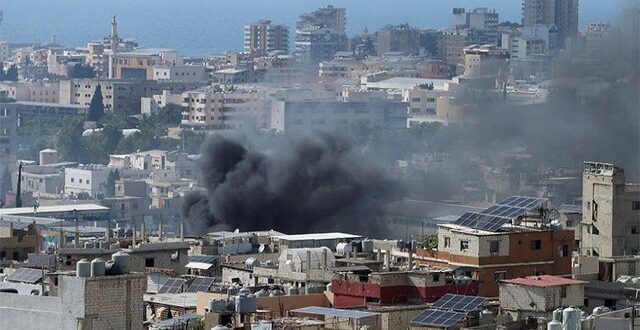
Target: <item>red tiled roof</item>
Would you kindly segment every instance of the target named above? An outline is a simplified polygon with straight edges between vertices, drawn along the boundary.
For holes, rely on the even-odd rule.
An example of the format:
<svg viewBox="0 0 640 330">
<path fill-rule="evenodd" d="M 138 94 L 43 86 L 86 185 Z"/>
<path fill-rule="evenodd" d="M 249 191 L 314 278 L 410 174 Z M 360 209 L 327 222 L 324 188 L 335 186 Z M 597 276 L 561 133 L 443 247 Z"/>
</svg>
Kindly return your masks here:
<svg viewBox="0 0 640 330">
<path fill-rule="evenodd" d="M 547 275 L 542 275 L 540 276 L 531 276 L 520 278 L 505 280 L 502 281 L 505 283 L 530 286 L 542 287 L 566 285 L 586 283 L 588 282 L 555 276 Z"/>
</svg>

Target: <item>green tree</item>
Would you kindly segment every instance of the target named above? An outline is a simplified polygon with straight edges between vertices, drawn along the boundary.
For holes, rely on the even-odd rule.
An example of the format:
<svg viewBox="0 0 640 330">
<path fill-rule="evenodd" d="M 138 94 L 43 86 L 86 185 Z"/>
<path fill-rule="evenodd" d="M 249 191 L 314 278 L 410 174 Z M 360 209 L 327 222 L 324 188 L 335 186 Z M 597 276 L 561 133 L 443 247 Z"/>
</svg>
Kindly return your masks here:
<svg viewBox="0 0 640 330">
<path fill-rule="evenodd" d="M 434 249 L 438 247 L 438 238 L 437 234 L 434 234 L 430 235 L 426 235 L 421 239 L 421 243 L 425 249 L 430 250 Z"/>
<path fill-rule="evenodd" d="M 168 127 L 180 125 L 182 118 L 182 110 L 181 106 L 174 104 L 169 103 L 158 113 L 159 120 L 161 124 Z"/>
<path fill-rule="evenodd" d="M 97 85 L 95 89 L 94 94 L 91 100 L 88 115 L 88 121 L 99 121 L 105 115 L 104 110 L 103 97 L 100 85 Z"/>
<path fill-rule="evenodd" d="M 118 170 L 117 169 L 109 172 L 105 185 L 105 191 L 107 196 L 110 197 L 114 197 L 115 195 L 115 187 L 116 181 L 120 179 L 120 174 Z"/>
<path fill-rule="evenodd" d="M 2 175 L 2 182 L 0 186 L 0 192 L 2 199 L 3 201 L 7 193 L 13 190 L 11 174 L 10 174 L 8 166 L 6 166 L 4 171 Z"/>
<path fill-rule="evenodd" d="M 84 118 L 78 117 L 71 120 L 63 121 L 53 137 L 55 147 L 61 159 L 67 161 L 73 161 L 77 162 L 81 160 L 80 157 L 86 150 L 86 146 L 82 138 Z"/>
<path fill-rule="evenodd" d="M 16 65 L 12 65 L 7 71 L 4 78 L 9 81 L 18 81 L 18 69 Z"/>
</svg>

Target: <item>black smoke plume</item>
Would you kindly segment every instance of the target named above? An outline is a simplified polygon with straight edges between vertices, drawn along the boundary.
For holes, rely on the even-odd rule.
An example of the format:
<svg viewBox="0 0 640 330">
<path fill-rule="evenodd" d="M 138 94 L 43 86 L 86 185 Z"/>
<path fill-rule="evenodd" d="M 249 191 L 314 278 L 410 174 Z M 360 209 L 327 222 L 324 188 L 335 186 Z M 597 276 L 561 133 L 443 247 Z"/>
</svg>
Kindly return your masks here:
<svg viewBox="0 0 640 330">
<path fill-rule="evenodd" d="M 374 235 L 382 230 L 373 219 L 380 214 L 382 204 L 396 198 L 400 192 L 398 185 L 386 178 L 380 171 L 363 159 L 358 159 L 346 139 L 326 134 L 320 134 L 313 137 L 306 137 L 296 141 L 288 141 L 285 146 L 269 152 L 254 150 L 243 143 L 229 137 L 219 136 L 212 137 L 204 146 L 201 162 L 203 184 L 206 190 L 192 193 L 186 197 L 183 210 L 190 231 L 197 234 L 214 229 L 267 230 L 272 229 L 288 233 L 299 233 L 315 231 L 351 230 Z"/>
</svg>

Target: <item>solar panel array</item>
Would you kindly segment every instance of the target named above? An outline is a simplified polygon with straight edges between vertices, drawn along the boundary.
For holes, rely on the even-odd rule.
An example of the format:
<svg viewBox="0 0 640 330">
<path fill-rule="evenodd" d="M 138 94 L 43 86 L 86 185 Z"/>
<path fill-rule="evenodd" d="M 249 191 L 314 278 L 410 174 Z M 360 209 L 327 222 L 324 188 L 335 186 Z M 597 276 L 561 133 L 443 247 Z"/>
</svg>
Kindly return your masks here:
<svg viewBox="0 0 640 330">
<path fill-rule="evenodd" d="M 211 277 L 198 277 L 194 279 L 194 280 L 191 284 L 186 291 L 187 292 L 207 292 L 213 283 L 215 278 Z"/>
<path fill-rule="evenodd" d="M 186 281 L 185 279 L 175 278 L 168 278 L 163 284 L 158 291 L 158 293 L 178 293 L 181 291 L 182 287 Z"/>
<path fill-rule="evenodd" d="M 465 212 L 454 224 L 482 230 L 493 231 L 497 231 L 499 228 L 508 223 L 513 219 L 523 215 L 533 208 L 541 207 L 547 200 L 542 198 L 537 198 L 517 196 L 512 196 L 486 209 L 479 212 Z"/>
<path fill-rule="evenodd" d="M 436 301 L 432 306 L 433 307 L 458 311 L 466 312 L 470 312 L 475 310 L 486 301 L 486 298 L 482 297 L 460 295 L 454 294 L 446 294 Z"/>
<path fill-rule="evenodd" d="M 43 273 L 41 269 L 27 268 L 19 268 L 7 277 L 6 280 L 16 282 L 35 283 L 39 281 L 43 277 Z"/>
<path fill-rule="evenodd" d="M 188 261 L 191 262 L 199 262 L 213 264 L 218 257 L 217 256 L 207 255 L 192 255 L 188 257 Z"/>
<path fill-rule="evenodd" d="M 410 323 L 422 326 L 449 327 L 451 327 L 459 322 L 464 318 L 466 314 L 457 312 L 437 310 L 435 309 L 426 309 L 412 319 Z"/>
</svg>

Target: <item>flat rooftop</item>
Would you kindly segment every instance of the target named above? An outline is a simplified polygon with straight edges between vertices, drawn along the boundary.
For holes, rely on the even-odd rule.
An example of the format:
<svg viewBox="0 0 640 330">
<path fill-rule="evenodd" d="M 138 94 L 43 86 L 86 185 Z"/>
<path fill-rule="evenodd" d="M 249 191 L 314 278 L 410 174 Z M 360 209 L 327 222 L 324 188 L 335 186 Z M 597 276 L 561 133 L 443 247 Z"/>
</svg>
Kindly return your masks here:
<svg viewBox="0 0 640 330">
<path fill-rule="evenodd" d="M 64 205 L 42 206 L 38 207 L 34 213 L 34 208 L 30 207 L 8 208 L 0 209 L 0 215 L 34 215 L 46 213 L 73 212 L 74 210 L 79 212 L 84 211 L 108 211 L 110 208 L 95 204 L 70 204 L 68 205 Z"/>
<path fill-rule="evenodd" d="M 520 278 L 505 280 L 501 282 L 512 284 L 516 284 L 519 285 L 541 287 L 560 286 L 564 285 L 585 284 L 589 282 L 555 276 L 547 275 L 542 275 L 540 276 L 531 276 Z"/>
<path fill-rule="evenodd" d="M 293 241 L 316 240 L 346 239 L 358 239 L 363 237 L 361 236 L 355 235 L 337 232 L 331 232 L 329 233 L 316 233 L 306 234 L 284 235 L 274 236 L 274 238 L 280 240 Z"/>
</svg>

